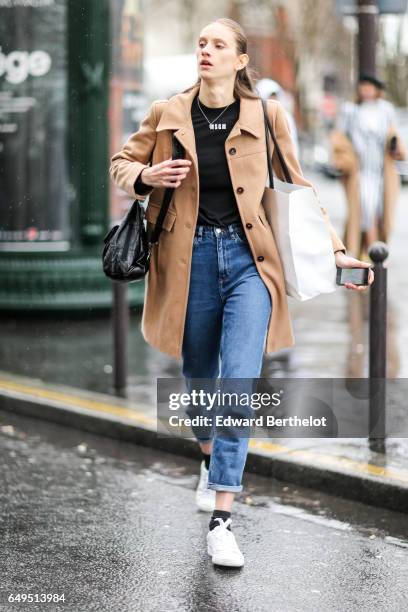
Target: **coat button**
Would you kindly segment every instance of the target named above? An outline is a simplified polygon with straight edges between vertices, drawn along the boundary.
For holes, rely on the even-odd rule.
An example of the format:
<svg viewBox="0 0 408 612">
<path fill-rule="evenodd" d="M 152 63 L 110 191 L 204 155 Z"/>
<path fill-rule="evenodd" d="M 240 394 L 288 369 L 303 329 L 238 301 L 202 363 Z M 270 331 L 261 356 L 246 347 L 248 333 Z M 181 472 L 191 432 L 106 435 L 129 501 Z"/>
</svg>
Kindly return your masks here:
<svg viewBox="0 0 408 612">
<path fill-rule="evenodd" d="M 237 189 L 237 193 L 240 194 L 242 194 L 244 192 L 244 188 L 242 187 L 238 187 Z"/>
<path fill-rule="evenodd" d="M 249 230 L 250 229 L 254 226 L 250 223 L 247 223 L 246 226 Z"/>
<path fill-rule="evenodd" d="M 257 257 L 257 260 L 260 261 L 264 261 L 264 256 L 261 255 Z"/>
<path fill-rule="evenodd" d="M 229 153 L 232 155 L 236 154 L 236 148 L 233 147 L 229 149 Z"/>
</svg>

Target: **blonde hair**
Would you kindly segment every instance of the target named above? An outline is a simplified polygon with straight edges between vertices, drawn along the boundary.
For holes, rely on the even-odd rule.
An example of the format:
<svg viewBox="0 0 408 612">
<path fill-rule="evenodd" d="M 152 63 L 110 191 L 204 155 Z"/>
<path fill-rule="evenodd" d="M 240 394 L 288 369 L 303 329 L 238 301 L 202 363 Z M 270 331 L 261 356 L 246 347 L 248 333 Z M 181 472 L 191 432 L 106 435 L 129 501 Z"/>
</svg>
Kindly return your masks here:
<svg viewBox="0 0 408 612">
<path fill-rule="evenodd" d="M 258 75 L 256 70 L 248 66 L 248 65 L 237 72 L 235 80 L 233 93 L 235 98 L 245 97 L 252 98 L 260 98 L 259 94 L 256 92 L 254 82 Z M 243 29 L 240 24 L 233 20 L 228 18 L 219 18 L 209 23 L 219 23 L 229 28 L 233 33 L 235 38 L 237 55 L 247 53 L 247 37 Z M 199 76 L 197 81 L 190 87 L 183 91 L 183 93 L 187 93 L 202 82 Z"/>
</svg>

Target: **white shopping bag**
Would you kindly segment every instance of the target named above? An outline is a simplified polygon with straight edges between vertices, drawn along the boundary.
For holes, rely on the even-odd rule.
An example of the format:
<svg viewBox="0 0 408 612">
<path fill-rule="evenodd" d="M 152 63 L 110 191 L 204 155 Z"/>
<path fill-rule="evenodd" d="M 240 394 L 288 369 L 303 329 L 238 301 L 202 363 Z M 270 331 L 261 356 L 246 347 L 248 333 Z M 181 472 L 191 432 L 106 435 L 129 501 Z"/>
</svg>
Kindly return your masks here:
<svg viewBox="0 0 408 612">
<path fill-rule="evenodd" d="M 320 294 L 334 292 L 336 288 L 336 267 L 331 238 L 318 201 L 312 188 L 281 181 L 274 176 L 274 188 L 266 187 L 264 193 L 262 201 L 266 216 L 274 235 L 284 272 L 286 289 L 288 295 L 300 301 L 308 300 Z"/>
<path fill-rule="evenodd" d="M 267 219 L 272 229 L 282 264 L 285 279 L 286 293 L 297 300 L 304 301 L 325 293 L 330 293 L 336 291 L 336 264 L 329 229 L 325 221 L 320 205 L 312 188 L 294 184 L 269 120 L 265 100 L 262 104 L 264 113 L 269 185 L 265 187 L 262 202 Z M 272 164 L 268 133 L 272 139 L 286 182 L 280 180 L 273 176 Z"/>
</svg>

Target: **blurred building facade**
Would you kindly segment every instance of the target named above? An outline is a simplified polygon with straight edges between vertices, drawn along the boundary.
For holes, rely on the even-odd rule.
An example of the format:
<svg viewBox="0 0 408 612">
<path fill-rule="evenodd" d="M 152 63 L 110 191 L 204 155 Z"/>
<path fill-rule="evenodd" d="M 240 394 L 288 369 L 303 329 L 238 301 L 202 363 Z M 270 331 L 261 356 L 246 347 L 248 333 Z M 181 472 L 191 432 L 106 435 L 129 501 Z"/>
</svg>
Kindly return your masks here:
<svg viewBox="0 0 408 612">
<path fill-rule="evenodd" d="M 90 310 L 110 307 L 112 300 L 111 282 L 104 276 L 101 263 L 103 240 L 112 219 L 124 216 L 123 195 L 112 192 L 108 172 L 110 155 L 137 126 L 146 106 L 142 98 L 143 7 L 139 0 L 38 0 L 8 0 L 0 5 L 0 309 L 16 311 Z M 139 284 L 130 288 L 130 302 L 140 303 L 144 288 Z"/>
</svg>

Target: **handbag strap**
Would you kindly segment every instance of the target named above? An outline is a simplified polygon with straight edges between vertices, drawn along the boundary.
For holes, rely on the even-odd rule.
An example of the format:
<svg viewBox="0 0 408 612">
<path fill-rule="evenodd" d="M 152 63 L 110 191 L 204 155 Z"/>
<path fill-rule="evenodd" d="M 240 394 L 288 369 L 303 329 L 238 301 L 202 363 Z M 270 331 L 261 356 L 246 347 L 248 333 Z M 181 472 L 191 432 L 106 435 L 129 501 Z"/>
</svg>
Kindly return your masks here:
<svg viewBox="0 0 408 612">
<path fill-rule="evenodd" d="M 149 242 L 149 246 L 157 243 L 161 232 L 163 228 L 162 224 L 167 213 L 173 194 L 175 187 L 167 187 L 164 193 L 163 199 L 159 213 L 153 230 L 151 234 Z M 185 154 L 184 148 L 174 135 L 173 131 L 172 138 L 172 159 L 177 159 L 184 158 Z"/>
<path fill-rule="evenodd" d="M 293 181 L 281 150 L 276 138 L 274 131 L 267 112 L 267 105 L 266 100 L 262 99 L 261 98 L 264 117 L 265 134 L 267 153 L 267 159 L 270 187 L 274 188 L 273 172 L 271 151 L 268 134 L 268 131 L 274 144 L 274 150 L 276 151 L 286 182 L 293 184 Z"/>
</svg>

